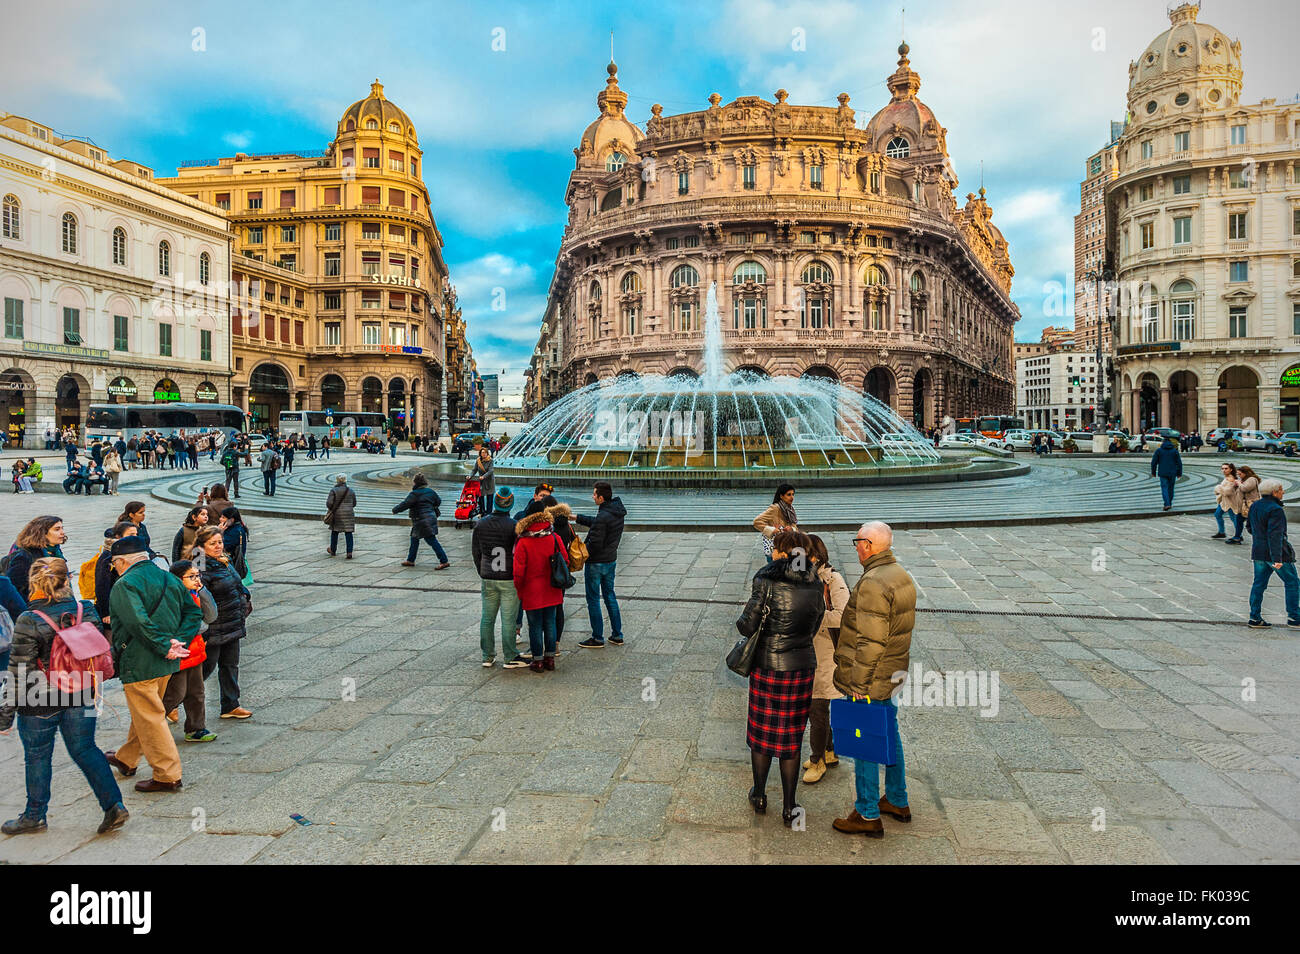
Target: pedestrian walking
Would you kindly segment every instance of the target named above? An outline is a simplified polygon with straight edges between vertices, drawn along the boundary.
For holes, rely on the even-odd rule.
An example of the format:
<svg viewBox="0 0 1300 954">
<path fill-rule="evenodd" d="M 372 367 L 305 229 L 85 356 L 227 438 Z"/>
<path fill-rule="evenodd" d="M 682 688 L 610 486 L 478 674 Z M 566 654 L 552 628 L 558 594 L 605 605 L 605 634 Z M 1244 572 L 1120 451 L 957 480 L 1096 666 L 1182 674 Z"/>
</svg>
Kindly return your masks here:
<svg viewBox="0 0 1300 954">
<path fill-rule="evenodd" d="M 292 438 L 285 442 L 282 453 L 283 473 L 288 474 L 292 472 L 293 461 L 296 449 L 294 440 Z"/>
<path fill-rule="evenodd" d="M 809 535 L 810 543 L 809 555 L 823 589 L 823 598 L 826 610 L 813 641 L 816 658 L 816 665 L 810 714 L 810 759 L 804 763 L 803 783 L 816 784 L 830 768 L 838 765 L 830 729 L 829 711 L 830 701 L 841 696 L 834 686 L 835 646 L 839 636 L 842 614 L 849 598 L 849 589 L 842 575 L 830 565 L 828 550 L 823 540 L 818 535 Z"/>
<path fill-rule="evenodd" d="M 202 561 L 195 561 L 199 566 L 203 585 L 217 602 L 218 618 L 210 623 L 204 635 L 207 658 L 203 665 L 203 679 L 209 678 L 214 671 L 218 674 L 221 719 L 248 719 L 253 713 L 240 704 L 239 669 L 241 642 L 246 635 L 245 619 L 252 611 L 251 595 L 242 582 L 225 549 L 221 532 L 215 528 L 207 528 L 199 534 L 199 545 L 202 551 Z"/>
<path fill-rule="evenodd" d="M 141 756 L 149 762 L 153 771 L 152 778 L 135 783 L 138 792 L 173 792 L 182 788 L 182 769 L 179 754 L 166 722 L 163 698 L 168 681 L 189 652 L 179 636 L 195 631 L 202 613 L 189 597 L 180 581 L 152 562 L 141 538 L 128 536 L 114 543 L 110 554 L 119 577 L 110 600 L 113 651 L 131 717 L 126 742 L 115 751 L 106 752 L 107 760 L 126 778 L 134 775 Z"/>
<path fill-rule="evenodd" d="M 104 492 L 113 495 L 118 495 L 118 486 L 122 469 L 122 461 L 115 448 L 110 448 L 104 453 L 103 466 L 103 471 L 108 483 Z"/>
<path fill-rule="evenodd" d="M 771 504 L 755 518 L 752 525 L 762 536 L 764 552 L 768 562 L 772 562 L 773 540 L 776 533 L 783 529 L 798 529 L 794 503 L 795 489 L 792 484 L 782 483 L 777 487 Z"/>
<path fill-rule="evenodd" d="M 225 471 L 224 487 L 228 494 L 233 488 L 234 497 L 239 498 L 239 481 L 240 459 L 237 444 L 232 440 L 228 441 L 222 451 L 220 462 Z"/>
<path fill-rule="evenodd" d="M 758 639 L 749 680 L 747 742 L 750 749 L 753 785 L 747 798 L 756 814 L 765 814 L 767 802 L 765 789 L 773 758 L 778 758 L 782 789 L 782 822 L 788 827 L 792 826 L 800 809 L 796 801 L 803 737 L 810 713 L 817 660 L 813 642 L 825 612 L 823 586 L 810 558 L 811 542 L 805 533 L 783 529 L 774 537 L 773 560 L 754 575 L 750 598 L 735 625 L 742 637 Z"/>
<path fill-rule="evenodd" d="M 491 668 L 495 661 L 495 632 L 497 616 L 501 618 L 501 640 L 503 668 L 510 669 L 525 668 L 530 662 L 517 652 L 515 636 L 517 615 L 522 605 L 514 583 L 513 558 L 517 538 L 516 523 L 509 514 L 515 500 L 509 487 L 502 487 L 494 494 L 492 514 L 476 523 L 471 535 L 471 551 L 475 567 L 480 579 L 481 612 L 480 623 L 480 644 L 483 668 Z"/>
<path fill-rule="evenodd" d="M 388 443 L 391 457 L 395 459 L 397 450 L 398 440 L 396 432 L 390 431 L 388 438 Z"/>
<path fill-rule="evenodd" d="M 602 598 L 609 616 L 611 645 L 621 646 L 625 641 L 620 611 L 615 592 L 617 551 L 622 535 L 627 511 L 620 498 L 613 495 L 612 487 L 608 482 L 599 481 L 594 484 L 592 498 L 598 509 L 594 516 L 578 514 L 573 517 L 576 523 L 590 528 L 585 543 L 589 554 L 583 567 L 585 594 L 592 636 L 578 644 L 585 648 L 599 648 L 604 646 L 604 631 L 601 610 Z"/>
<path fill-rule="evenodd" d="M 1164 511 L 1170 511 L 1174 499 L 1175 483 L 1178 477 L 1182 477 L 1182 461 L 1178 450 L 1168 436 L 1164 436 L 1157 450 L 1153 454 L 1151 464 L 1151 476 L 1159 476 Z"/>
<path fill-rule="evenodd" d="M 912 578 L 898 562 L 892 550 L 893 532 L 884 522 L 871 522 L 860 527 L 855 537 L 856 556 L 864 569 L 845 606 L 836 653 L 835 687 L 855 704 L 897 706 L 893 696 L 905 678 L 910 659 L 910 645 L 915 616 L 916 590 Z M 885 797 L 880 797 L 880 764 L 855 758 L 855 804 L 846 817 L 834 819 L 833 827 L 840 832 L 883 838 L 882 812 L 904 823 L 912 821 L 906 786 L 903 748 L 896 717 L 890 720 L 895 763 L 885 767 Z"/>
<path fill-rule="evenodd" d="M 30 601 L 28 577 L 33 562 L 46 557 L 65 559 L 61 547 L 68 539 L 61 516 L 47 515 L 34 518 L 26 524 L 17 536 L 9 558 L 6 575 L 24 601 Z"/>
<path fill-rule="evenodd" d="M 391 510 L 394 514 L 408 511 L 412 524 L 408 554 L 401 566 L 414 567 L 420 541 L 426 541 L 440 561 L 435 570 L 446 570 L 450 565 L 447 555 L 437 540 L 438 525 L 437 520 L 440 513 L 440 498 L 427 484 L 427 480 L 423 474 L 417 474 L 412 480 L 412 489 L 405 499 Z"/>
<path fill-rule="evenodd" d="M 316 460 L 317 444 L 317 436 L 313 433 L 308 435 L 307 441 L 308 445 L 308 449 L 307 460 Z"/>
<path fill-rule="evenodd" d="M 73 597 L 66 561 L 55 558 L 41 558 L 29 570 L 32 598 L 29 608 L 14 620 L 13 642 L 7 669 L 11 691 L 5 693 L 0 712 L 0 734 L 8 734 L 16 716 L 24 757 L 27 805 L 19 816 L 4 823 L 0 829 L 6 836 L 47 831 L 47 810 L 51 799 L 52 759 L 56 735 L 62 734 L 67 752 L 87 780 L 104 815 L 97 832 L 102 833 L 121 827 L 130 817 L 106 756 L 95 743 L 97 683 L 79 692 L 61 693 L 47 681 L 54 641 L 60 631 L 80 623 L 103 631 L 93 604 Z"/>
<path fill-rule="evenodd" d="M 276 476 L 282 462 L 273 442 L 268 441 L 264 445 L 259 457 L 259 466 L 264 482 L 264 495 L 274 496 L 276 487 Z"/>
<path fill-rule="evenodd" d="M 1259 482 L 1260 498 L 1249 508 L 1248 525 L 1253 538 L 1251 555 L 1254 566 L 1254 578 L 1250 594 L 1248 626 L 1252 628 L 1264 628 L 1271 625 L 1262 618 L 1263 596 L 1271 575 L 1275 573 L 1283 580 L 1288 627 L 1300 628 L 1300 578 L 1297 574 L 1295 552 L 1287 537 L 1287 519 L 1282 503 L 1284 495 L 1282 482 L 1270 478 Z"/>
<path fill-rule="evenodd" d="M 336 483 L 327 497 L 325 522 L 330 528 L 330 543 L 326 552 L 331 557 L 336 554 L 339 534 L 344 534 L 346 547 L 346 559 L 353 559 L 356 497 L 355 493 L 347 484 L 347 475 L 339 474 L 335 477 Z"/>
<path fill-rule="evenodd" d="M 562 604 L 564 590 L 555 585 L 552 570 L 552 556 L 561 553 L 567 563 L 567 557 L 546 510 L 539 510 L 527 515 L 514 526 L 517 539 L 514 548 L 512 566 L 512 579 L 528 621 L 531 656 L 530 669 L 535 672 L 555 670 L 556 640 L 556 608 Z"/>
<path fill-rule="evenodd" d="M 332 438 L 328 436 L 322 438 L 320 445 L 320 460 L 328 460 L 330 456 L 330 450 L 332 442 Z"/>
<path fill-rule="evenodd" d="M 1237 469 L 1237 492 L 1233 499 L 1236 508 L 1234 513 L 1235 533 L 1233 537 L 1226 540 L 1225 544 L 1238 545 L 1243 544 L 1243 530 L 1253 504 L 1261 498 L 1260 478 L 1249 465 L 1239 465 Z"/>
<path fill-rule="evenodd" d="M 178 672 L 169 679 L 163 698 L 163 706 L 169 722 L 178 722 L 177 708 L 183 705 L 185 710 L 184 741 L 193 743 L 213 741 L 218 737 L 206 728 L 206 703 L 204 678 L 201 666 L 206 659 L 206 645 L 203 633 L 218 619 L 219 612 L 215 599 L 202 583 L 201 573 L 197 565 L 188 559 L 171 564 L 170 572 L 181 581 L 193 602 L 199 607 L 202 615 L 196 630 L 188 640 L 181 636 L 190 654 L 180 662 Z"/>
</svg>

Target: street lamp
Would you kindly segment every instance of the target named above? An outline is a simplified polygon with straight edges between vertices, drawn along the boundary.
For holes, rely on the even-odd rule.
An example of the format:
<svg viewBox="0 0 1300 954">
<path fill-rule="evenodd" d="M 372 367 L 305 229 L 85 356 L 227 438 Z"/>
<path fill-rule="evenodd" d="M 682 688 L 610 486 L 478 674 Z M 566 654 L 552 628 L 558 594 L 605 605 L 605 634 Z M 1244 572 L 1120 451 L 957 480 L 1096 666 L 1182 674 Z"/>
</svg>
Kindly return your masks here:
<svg viewBox="0 0 1300 954">
<path fill-rule="evenodd" d="M 1107 423 L 1106 414 L 1102 409 L 1101 383 L 1104 378 L 1102 336 L 1103 302 L 1102 290 L 1103 285 L 1113 280 L 1113 274 L 1110 270 L 1104 268 L 1090 270 L 1084 274 L 1085 281 L 1093 282 L 1096 299 L 1096 312 L 1095 327 L 1096 333 L 1095 356 L 1095 368 L 1097 391 L 1095 403 L 1097 416 L 1102 418 L 1100 424 L 1104 428 Z M 1108 393 L 1114 390 L 1108 387 Z M 1111 327 L 1108 319 L 1107 328 Z M 1111 395 L 1113 405 L 1113 392 Z"/>
</svg>

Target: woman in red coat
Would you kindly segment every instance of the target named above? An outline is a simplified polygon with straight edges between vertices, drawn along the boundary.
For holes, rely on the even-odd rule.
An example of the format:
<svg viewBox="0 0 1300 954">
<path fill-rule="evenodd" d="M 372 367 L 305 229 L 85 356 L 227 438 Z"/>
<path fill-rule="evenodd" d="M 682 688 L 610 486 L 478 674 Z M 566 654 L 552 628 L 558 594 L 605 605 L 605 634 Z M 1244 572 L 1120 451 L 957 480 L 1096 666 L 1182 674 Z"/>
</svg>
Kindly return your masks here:
<svg viewBox="0 0 1300 954">
<path fill-rule="evenodd" d="M 559 551 L 568 560 L 558 536 L 546 511 L 526 515 L 516 523 L 517 540 L 513 557 L 513 576 L 515 585 L 528 620 L 530 646 L 533 658 L 530 667 L 534 672 L 555 670 L 557 608 L 562 604 L 564 591 L 551 583 L 551 555 Z"/>
</svg>

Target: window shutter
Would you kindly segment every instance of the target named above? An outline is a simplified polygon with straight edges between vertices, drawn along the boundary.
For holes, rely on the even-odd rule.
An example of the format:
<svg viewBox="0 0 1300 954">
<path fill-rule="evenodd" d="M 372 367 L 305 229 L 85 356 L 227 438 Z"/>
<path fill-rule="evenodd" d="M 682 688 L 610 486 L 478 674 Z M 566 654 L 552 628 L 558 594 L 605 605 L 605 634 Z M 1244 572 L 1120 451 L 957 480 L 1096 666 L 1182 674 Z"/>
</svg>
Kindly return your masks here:
<svg viewBox="0 0 1300 954">
<path fill-rule="evenodd" d="M 295 205 L 295 194 L 294 190 L 281 190 L 280 195 L 280 208 L 293 208 Z"/>
<path fill-rule="evenodd" d="M 380 187 L 375 186 L 373 187 L 363 187 L 362 192 L 362 200 L 363 204 L 369 204 L 378 205 L 380 202 Z"/>
<path fill-rule="evenodd" d="M 341 204 L 341 187 L 326 187 L 324 194 L 324 204 L 329 205 L 336 205 Z"/>
<path fill-rule="evenodd" d="M 394 189 L 389 189 L 389 205 L 401 207 L 405 205 L 405 194 L 404 190 Z"/>
</svg>

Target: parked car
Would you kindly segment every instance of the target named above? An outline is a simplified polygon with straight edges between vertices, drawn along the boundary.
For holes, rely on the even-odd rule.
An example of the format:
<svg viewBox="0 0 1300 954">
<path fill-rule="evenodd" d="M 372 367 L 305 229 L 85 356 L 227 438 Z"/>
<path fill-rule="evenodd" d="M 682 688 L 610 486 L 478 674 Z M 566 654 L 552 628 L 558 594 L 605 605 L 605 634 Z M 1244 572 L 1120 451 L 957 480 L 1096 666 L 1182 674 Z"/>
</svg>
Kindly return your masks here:
<svg viewBox="0 0 1300 954">
<path fill-rule="evenodd" d="M 996 445 L 1008 451 L 1023 450 L 1031 449 L 1033 440 L 1035 435 L 1051 436 L 1055 448 L 1059 449 L 1064 439 L 1063 435 L 1055 431 L 1043 430 L 1012 429 L 1005 432 L 1002 438 Z"/>
<path fill-rule="evenodd" d="M 1180 441 L 1181 432 L 1173 428 L 1161 427 L 1152 428 L 1142 434 L 1141 439 L 1141 444 L 1145 448 L 1148 443 L 1155 443 L 1157 445 L 1167 437 L 1176 444 Z"/>
<path fill-rule="evenodd" d="M 940 440 L 938 445 L 940 449 L 949 448 L 963 448 L 982 447 L 998 449 L 1002 446 L 996 438 L 991 438 L 970 432 L 959 432 L 952 434 L 944 435 Z"/>
<path fill-rule="evenodd" d="M 1237 436 L 1246 451 L 1257 450 L 1272 453 L 1279 453 L 1283 442 L 1278 438 L 1265 432 L 1256 430 L 1241 430 Z"/>
<path fill-rule="evenodd" d="M 463 432 L 455 435 L 453 441 L 452 452 L 457 454 L 467 451 L 472 451 L 474 446 L 475 440 L 485 444 L 487 440 L 487 435 L 481 432 Z"/>
</svg>

